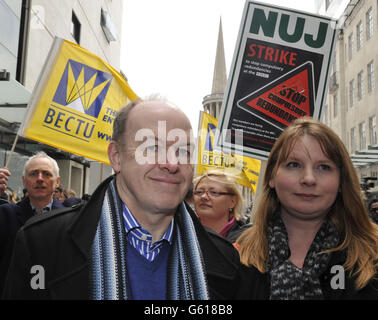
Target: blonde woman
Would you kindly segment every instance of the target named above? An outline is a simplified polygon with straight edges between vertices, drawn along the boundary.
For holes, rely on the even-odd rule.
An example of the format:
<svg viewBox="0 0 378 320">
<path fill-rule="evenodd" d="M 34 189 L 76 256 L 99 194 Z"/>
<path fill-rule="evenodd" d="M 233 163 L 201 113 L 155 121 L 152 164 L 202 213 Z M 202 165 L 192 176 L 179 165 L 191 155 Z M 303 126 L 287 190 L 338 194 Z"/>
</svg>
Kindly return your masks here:
<svg viewBox="0 0 378 320">
<path fill-rule="evenodd" d="M 296 121 L 282 133 L 271 150 L 265 173 L 263 189 L 256 213 L 253 219 L 253 226 L 238 239 L 239 252 L 249 278 L 248 290 L 240 293 L 240 298 L 251 299 L 378 299 L 377 265 L 378 261 L 378 229 L 369 219 L 361 195 L 359 181 L 348 153 L 341 140 L 329 127 L 308 117 Z"/>
<path fill-rule="evenodd" d="M 210 170 L 195 179 L 193 192 L 195 211 L 203 225 L 213 230 L 231 242 L 234 242 L 243 231 L 250 226 L 242 221 L 243 200 L 240 193 L 238 185 L 234 177 L 223 170 Z"/>
</svg>

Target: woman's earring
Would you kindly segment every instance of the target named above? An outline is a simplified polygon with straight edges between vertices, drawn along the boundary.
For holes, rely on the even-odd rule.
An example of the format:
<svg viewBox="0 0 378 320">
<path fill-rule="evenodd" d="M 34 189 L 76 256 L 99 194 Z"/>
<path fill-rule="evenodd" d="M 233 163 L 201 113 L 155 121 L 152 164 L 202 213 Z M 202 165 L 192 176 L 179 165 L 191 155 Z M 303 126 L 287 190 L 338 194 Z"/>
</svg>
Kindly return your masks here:
<svg viewBox="0 0 378 320">
<path fill-rule="evenodd" d="M 233 213 L 234 209 L 233 208 L 229 208 L 229 216 L 228 220 L 229 220 L 233 217 Z"/>
</svg>

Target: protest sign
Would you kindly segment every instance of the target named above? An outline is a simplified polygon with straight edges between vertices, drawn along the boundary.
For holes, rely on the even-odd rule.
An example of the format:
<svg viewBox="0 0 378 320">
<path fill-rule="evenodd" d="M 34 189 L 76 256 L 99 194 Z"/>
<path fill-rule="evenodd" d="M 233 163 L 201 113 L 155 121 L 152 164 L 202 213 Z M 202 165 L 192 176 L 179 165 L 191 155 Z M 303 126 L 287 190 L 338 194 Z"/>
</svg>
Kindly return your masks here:
<svg viewBox="0 0 378 320">
<path fill-rule="evenodd" d="M 320 119 L 327 92 L 328 82 L 328 76 L 335 39 L 335 31 L 336 22 L 332 19 L 312 14 L 250 1 L 246 1 L 230 73 L 219 118 L 218 128 L 215 139 L 215 149 L 222 151 L 232 151 L 241 155 L 266 160 L 275 141 L 282 132 L 293 120 L 305 116 L 309 116 Z"/>
</svg>

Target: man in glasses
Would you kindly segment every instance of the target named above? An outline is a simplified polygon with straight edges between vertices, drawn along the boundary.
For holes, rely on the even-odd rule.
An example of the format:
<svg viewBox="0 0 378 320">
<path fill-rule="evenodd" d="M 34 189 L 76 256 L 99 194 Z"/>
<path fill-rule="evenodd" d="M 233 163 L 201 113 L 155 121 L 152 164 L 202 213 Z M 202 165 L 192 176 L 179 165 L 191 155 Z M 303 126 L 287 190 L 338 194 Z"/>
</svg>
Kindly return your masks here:
<svg viewBox="0 0 378 320">
<path fill-rule="evenodd" d="M 108 149 L 108 156 L 115 173 L 100 185 L 85 206 L 56 215 L 33 221 L 20 233 L 4 296 L 13 299 L 84 299 L 107 300 L 130 299 L 232 299 L 240 286 L 239 257 L 232 245 L 217 235 L 205 230 L 192 211 L 183 201 L 192 182 L 193 168 L 190 159 L 194 148 L 190 122 L 183 112 L 167 100 L 157 97 L 134 101 L 120 111 L 114 121 L 113 137 Z M 34 264 L 41 266 L 46 278 L 42 289 L 30 288 L 30 271 Z"/>
</svg>

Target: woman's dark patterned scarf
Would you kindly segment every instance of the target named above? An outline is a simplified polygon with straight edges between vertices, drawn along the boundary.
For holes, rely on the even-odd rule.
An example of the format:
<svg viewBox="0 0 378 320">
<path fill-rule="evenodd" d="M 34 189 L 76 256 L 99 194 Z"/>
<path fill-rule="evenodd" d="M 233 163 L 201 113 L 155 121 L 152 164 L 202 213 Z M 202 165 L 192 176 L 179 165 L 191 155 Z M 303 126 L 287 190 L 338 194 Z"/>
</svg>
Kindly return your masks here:
<svg viewBox="0 0 378 320">
<path fill-rule="evenodd" d="M 91 299 L 98 300 L 119 300 L 130 299 L 130 294 L 128 286 L 128 281 L 126 257 L 126 235 L 122 215 L 122 204 L 116 189 L 115 180 L 112 180 L 105 195 L 102 208 L 102 212 L 92 247 L 90 266 Z M 167 291 L 167 299 L 174 300 L 202 300 L 209 299 L 205 270 L 202 255 L 192 220 L 184 205 L 181 203 L 175 215 L 175 232 L 168 264 L 167 276 L 168 280 Z"/>
<path fill-rule="evenodd" d="M 288 235 L 280 213 L 275 213 L 270 222 L 268 228 L 269 254 L 269 259 L 267 265 L 267 271 L 270 276 L 270 299 L 275 300 L 293 300 L 316 299 L 323 299 L 323 295 L 319 279 L 319 277 L 326 269 L 332 253 L 328 253 L 318 254 L 328 249 L 336 247 L 339 241 L 339 235 L 335 227 L 330 221 L 326 220 L 317 233 L 311 245 L 304 261 L 302 269 L 294 265 L 289 259 L 291 254 L 288 244 Z"/>
</svg>

